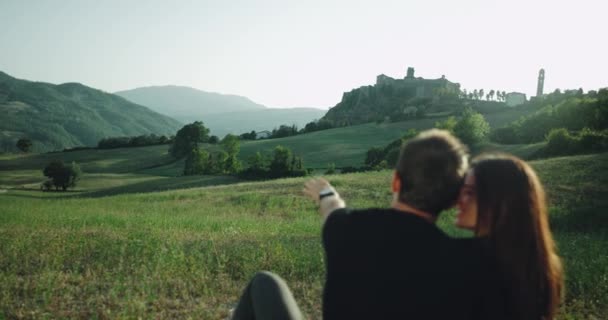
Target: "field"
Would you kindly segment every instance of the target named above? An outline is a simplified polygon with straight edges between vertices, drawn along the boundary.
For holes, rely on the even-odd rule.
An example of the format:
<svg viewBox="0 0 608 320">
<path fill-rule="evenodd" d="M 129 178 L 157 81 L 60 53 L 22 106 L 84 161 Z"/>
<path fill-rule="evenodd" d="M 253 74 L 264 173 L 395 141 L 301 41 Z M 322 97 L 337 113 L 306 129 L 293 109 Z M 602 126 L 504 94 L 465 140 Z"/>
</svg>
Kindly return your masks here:
<svg viewBox="0 0 608 320">
<path fill-rule="evenodd" d="M 327 168 L 329 163 L 333 163 L 337 167 L 362 165 L 365 158 L 365 152 L 372 147 L 382 147 L 399 138 L 409 129 L 423 130 L 434 127 L 435 122 L 444 120 L 446 117 L 420 119 L 391 123 L 372 123 L 320 131 L 279 139 L 259 140 L 243 144 L 241 151 L 243 160 L 257 151 L 271 152 L 278 143 L 293 150 L 294 153 L 302 157 L 306 166 L 314 168 Z M 487 121 L 494 129 L 518 119 L 529 111 L 518 109 L 504 109 L 504 110 L 484 115 Z"/>
<path fill-rule="evenodd" d="M 320 242 L 320 221 L 313 205 L 300 194 L 304 178 L 276 180 L 256 183 L 239 181 L 230 177 L 173 177 L 161 175 L 179 167 L 166 157 L 166 146 L 110 150 L 102 156 L 85 151 L 0 160 L 0 183 L 4 188 L 0 193 L 0 318 L 182 318 L 223 319 L 235 302 L 248 279 L 258 270 L 271 270 L 285 277 L 303 311 L 312 319 L 320 319 L 321 293 L 324 276 L 323 254 Z M 608 312 L 608 219 L 605 213 L 608 207 L 608 154 L 549 159 L 532 162 L 547 187 L 551 202 L 551 222 L 567 271 L 567 295 L 561 319 L 598 319 Z M 389 201 L 389 171 L 329 176 L 352 207 L 385 206 Z M 35 189 L 40 180 L 40 168 L 50 157 L 60 157 L 82 163 L 85 175 L 79 188 L 72 192 L 40 192 Z M 451 225 L 452 215 L 447 212 L 438 223 L 447 232 L 456 236 L 468 236 Z M 509 146 L 514 150 L 527 151 L 527 146 Z M 130 153 L 142 153 L 135 161 Z"/>
</svg>

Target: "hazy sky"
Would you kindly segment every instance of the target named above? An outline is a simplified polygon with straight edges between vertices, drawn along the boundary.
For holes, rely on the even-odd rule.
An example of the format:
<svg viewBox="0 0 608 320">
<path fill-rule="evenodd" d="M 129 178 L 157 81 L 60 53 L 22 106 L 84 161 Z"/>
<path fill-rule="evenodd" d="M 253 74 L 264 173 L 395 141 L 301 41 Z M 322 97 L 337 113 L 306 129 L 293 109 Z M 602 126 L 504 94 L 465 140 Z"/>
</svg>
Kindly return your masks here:
<svg viewBox="0 0 608 320">
<path fill-rule="evenodd" d="M 189 86 L 207 91 L 244 95 L 259 103 L 272 107 L 331 107 L 340 101 L 343 92 L 364 85 L 374 84 L 376 75 L 383 73 L 393 77 L 403 77 L 408 66 L 416 67 L 416 76 L 435 79 L 443 75 L 469 89 L 480 88 L 535 93 L 537 73 L 542 66 L 546 69 L 545 91 L 582 87 L 586 90 L 608 86 L 608 28 L 606 24 L 607 0 L 517 0 L 497 1 L 493 0 L 309 1 L 270 0 L 252 1 L 214 1 L 6 0 L 0 0 L 0 70 L 19 78 L 55 83 L 78 82 L 110 92 L 144 86 L 173 84 Z"/>
</svg>

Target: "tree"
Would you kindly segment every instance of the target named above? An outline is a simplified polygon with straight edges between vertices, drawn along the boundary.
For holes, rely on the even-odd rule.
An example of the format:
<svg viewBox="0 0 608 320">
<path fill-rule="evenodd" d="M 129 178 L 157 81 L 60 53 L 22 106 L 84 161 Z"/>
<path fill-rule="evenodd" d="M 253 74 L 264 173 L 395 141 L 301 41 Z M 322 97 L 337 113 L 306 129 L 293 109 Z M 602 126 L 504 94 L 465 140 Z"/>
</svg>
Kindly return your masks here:
<svg viewBox="0 0 608 320">
<path fill-rule="evenodd" d="M 74 162 L 72 162 L 72 166 L 68 167 L 60 160 L 54 160 L 47 165 L 43 170 L 43 174 L 47 177 L 51 179 L 53 184 L 57 191 L 60 187 L 64 191 L 66 191 L 68 187 L 75 187 L 77 182 L 81 178 L 82 172 L 79 166 Z"/>
<path fill-rule="evenodd" d="M 290 169 L 290 161 L 289 161 L 292 156 L 291 150 L 282 146 L 276 146 L 273 152 L 273 156 L 272 160 L 270 164 L 270 174 L 274 177 L 281 177 L 288 176 Z"/>
<path fill-rule="evenodd" d="M 23 152 L 26 153 L 30 151 L 33 144 L 31 140 L 27 138 L 22 138 L 18 140 L 16 144 L 16 147 Z"/>
<path fill-rule="evenodd" d="M 479 94 L 479 98 L 480 100 L 483 99 L 484 95 L 484 89 L 480 89 L 478 92 Z"/>
<path fill-rule="evenodd" d="M 195 123 L 188 124 L 181 128 L 177 133 L 174 140 L 173 144 L 170 149 L 171 155 L 176 158 L 180 158 L 189 154 L 193 148 L 198 149 L 198 143 L 209 142 L 209 129 L 204 126 L 202 122 L 198 121 L 193 122 Z"/>
<path fill-rule="evenodd" d="M 285 125 L 280 125 L 279 129 L 274 128 L 271 134 L 271 138 L 279 138 L 291 136 L 296 135 L 298 134 L 298 130 L 296 125 L 295 124 L 291 126 Z"/>
<path fill-rule="evenodd" d="M 69 187 L 75 188 L 76 184 L 80 179 L 82 175 L 82 171 L 79 165 L 74 161 L 72 161 L 70 169 L 71 178 L 70 180 Z"/>
<path fill-rule="evenodd" d="M 227 134 L 221 142 L 221 144 L 224 150 L 225 151 L 230 155 L 235 155 L 239 153 L 240 149 L 240 142 L 239 138 L 235 135 L 229 134 Z"/>
<path fill-rule="evenodd" d="M 218 141 L 220 141 L 218 136 L 213 135 L 211 136 L 210 137 L 208 142 L 211 144 L 216 144 L 220 142 Z"/>
<path fill-rule="evenodd" d="M 226 173 L 236 174 L 240 170 L 241 166 L 238 160 L 238 156 L 240 149 L 240 141 L 238 137 L 231 134 L 227 134 L 224 138 L 221 143 L 223 149 L 226 153 L 223 168 Z"/>
<path fill-rule="evenodd" d="M 256 140 L 257 136 L 257 135 L 256 131 L 252 130 L 252 131 L 248 133 L 244 133 L 239 136 L 240 139 L 245 140 Z"/>
<path fill-rule="evenodd" d="M 465 143 L 473 145 L 478 143 L 484 140 L 490 131 L 490 126 L 483 116 L 479 113 L 469 108 L 464 111 L 462 116 L 455 125 L 453 129 L 453 133 Z"/>
<path fill-rule="evenodd" d="M 383 160 L 385 156 L 383 148 L 377 147 L 371 147 L 366 153 L 366 158 L 364 162 L 367 166 L 371 167 L 375 167 L 376 166 Z"/>
<path fill-rule="evenodd" d="M 206 151 L 193 148 L 187 157 L 185 161 L 183 175 L 198 175 L 207 173 L 209 170 L 209 155 Z"/>
<path fill-rule="evenodd" d="M 493 89 L 492 90 L 491 89 L 489 93 L 488 96 L 489 94 L 489 99 L 492 100 L 494 100 L 495 90 Z"/>
<path fill-rule="evenodd" d="M 480 99 L 479 98 L 479 93 L 477 89 L 476 88 L 473 92 L 473 98 L 476 100 Z"/>
<path fill-rule="evenodd" d="M 456 118 L 454 116 L 450 116 L 445 120 L 441 122 L 442 121 L 439 121 L 435 123 L 435 128 L 444 130 L 448 131 L 453 134 L 454 133 L 454 129 L 458 122 Z"/>
</svg>

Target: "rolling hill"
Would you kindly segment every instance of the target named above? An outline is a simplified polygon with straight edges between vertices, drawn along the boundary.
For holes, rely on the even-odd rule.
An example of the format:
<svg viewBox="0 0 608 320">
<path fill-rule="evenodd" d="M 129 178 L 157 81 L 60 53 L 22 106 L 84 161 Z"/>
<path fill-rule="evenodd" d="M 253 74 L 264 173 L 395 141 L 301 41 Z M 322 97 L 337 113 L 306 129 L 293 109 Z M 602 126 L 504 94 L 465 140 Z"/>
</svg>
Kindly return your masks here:
<svg viewBox="0 0 608 320">
<path fill-rule="evenodd" d="M 303 158 L 305 166 L 310 168 L 325 169 L 331 162 L 338 167 L 363 165 L 365 154 L 369 148 L 383 146 L 400 137 L 409 129 L 423 130 L 434 127 L 435 122 L 446 118 L 439 117 L 390 123 L 374 123 L 330 129 L 283 138 L 251 141 L 242 141 L 239 157 L 245 165 L 248 158 L 257 152 L 270 153 L 278 144 L 287 147 Z M 80 164 L 84 172 L 95 173 L 115 173 L 136 172 L 154 175 L 175 177 L 181 175 L 183 168 L 183 160 L 175 161 L 167 154 L 168 145 L 102 150 L 84 150 L 69 152 L 24 156 L 0 157 L 0 174 L 6 170 L 40 170 L 52 159 L 60 159 L 67 163 L 74 161 Z M 508 152 L 527 159 L 545 144 L 543 143 L 528 145 L 507 145 L 489 144 L 484 146 L 484 150 L 498 150 Z M 510 109 L 506 111 L 488 114 L 486 118 L 492 127 L 499 127 L 520 117 L 522 110 Z"/>
<path fill-rule="evenodd" d="M 66 83 L 58 85 L 16 79 L 0 71 L 0 112 L 3 116 L 3 120 L 0 124 L 0 150 L 5 151 L 14 150 L 17 139 L 28 136 L 33 142 L 35 152 L 63 149 L 76 146 L 95 146 L 101 138 L 115 136 L 133 136 L 145 134 L 172 135 L 182 126 L 178 121 L 155 112 L 143 106 L 135 104 L 121 97 L 77 83 Z"/>
<path fill-rule="evenodd" d="M 283 124 L 290 125 L 294 124 L 301 128 L 307 123 L 322 117 L 327 111 L 315 108 L 294 108 L 286 109 L 268 108 L 243 96 L 214 93 L 183 86 L 152 86 L 117 92 L 115 93 L 135 103 L 144 105 L 156 111 L 186 123 L 197 121 L 203 121 L 206 127 L 210 128 L 212 134 L 221 137 L 229 133 L 238 134 L 245 132 L 271 130 Z"/>
</svg>

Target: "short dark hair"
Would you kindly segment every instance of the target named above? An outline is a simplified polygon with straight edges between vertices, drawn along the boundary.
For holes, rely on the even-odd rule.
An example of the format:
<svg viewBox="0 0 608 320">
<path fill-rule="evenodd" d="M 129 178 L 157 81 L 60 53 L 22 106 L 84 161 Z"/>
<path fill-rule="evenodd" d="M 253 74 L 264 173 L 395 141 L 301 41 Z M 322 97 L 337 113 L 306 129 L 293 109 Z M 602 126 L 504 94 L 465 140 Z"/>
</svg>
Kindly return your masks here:
<svg viewBox="0 0 608 320">
<path fill-rule="evenodd" d="M 468 155 L 467 148 L 455 137 L 445 130 L 432 129 L 423 132 L 405 143 L 402 147 L 396 167 L 396 171 L 401 180 L 401 189 L 399 193 L 399 200 L 418 209 L 437 215 L 442 211 L 452 206 L 457 199 L 462 182 L 468 168 Z"/>
</svg>

